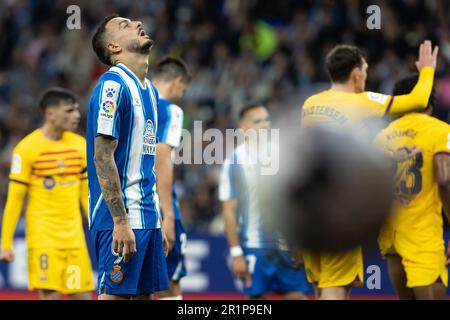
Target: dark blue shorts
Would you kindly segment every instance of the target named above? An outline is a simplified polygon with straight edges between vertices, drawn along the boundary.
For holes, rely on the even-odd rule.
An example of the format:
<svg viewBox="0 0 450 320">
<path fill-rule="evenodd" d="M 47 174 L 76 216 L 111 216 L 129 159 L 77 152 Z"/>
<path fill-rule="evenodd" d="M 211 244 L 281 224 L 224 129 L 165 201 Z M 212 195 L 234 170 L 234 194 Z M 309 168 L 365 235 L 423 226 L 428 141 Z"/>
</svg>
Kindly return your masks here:
<svg viewBox="0 0 450 320">
<path fill-rule="evenodd" d="M 297 269 L 292 266 L 290 252 L 286 251 L 269 250 L 265 249 L 253 249 L 245 248 L 243 249 L 247 262 L 247 266 L 252 278 L 251 285 L 243 288 L 244 294 L 248 297 L 258 297 L 270 293 L 276 293 L 303 292 L 305 293 L 309 291 L 309 285 L 306 278 L 305 268 Z"/>
<path fill-rule="evenodd" d="M 169 282 L 167 272 L 166 259 L 163 246 L 161 229 L 152 229 L 148 230 L 134 230 L 136 242 L 137 251 L 126 264 L 112 249 L 112 230 L 96 232 L 94 236 L 95 246 L 98 262 L 98 294 L 104 293 L 112 295 L 123 295 L 127 296 L 149 294 L 160 291 L 166 291 L 169 287 Z"/>
<path fill-rule="evenodd" d="M 187 238 L 181 220 L 177 219 L 175 221 L 175 242 L 173 248 L 169 253 L 167 257 L 167 261 L 168 275 L 170 280 L 175 281 L 179 281 L 182 277 L 186 276 L 185 255 Z"/>
</svg>

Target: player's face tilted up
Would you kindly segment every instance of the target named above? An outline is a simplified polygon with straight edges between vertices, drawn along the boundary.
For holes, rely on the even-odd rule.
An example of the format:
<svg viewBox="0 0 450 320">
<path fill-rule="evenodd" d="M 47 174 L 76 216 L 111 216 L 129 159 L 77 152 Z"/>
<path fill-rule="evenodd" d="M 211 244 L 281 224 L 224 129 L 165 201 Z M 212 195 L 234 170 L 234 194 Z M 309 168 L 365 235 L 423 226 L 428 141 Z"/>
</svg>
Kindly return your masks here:
<svg viewBox="0 0 450 320">
<path fill-rule="evenodd" d="M 124 52 L 147 54 L 153 45 L 153 40 L 146 34 L 141 21 L 133 21 L 129 19 L 121 17 L 117 17 L 110 20 L 106 25 L 109 41 L 107 46 L 109 51 L 113 54 L 118 54 Z"/>
</svg>

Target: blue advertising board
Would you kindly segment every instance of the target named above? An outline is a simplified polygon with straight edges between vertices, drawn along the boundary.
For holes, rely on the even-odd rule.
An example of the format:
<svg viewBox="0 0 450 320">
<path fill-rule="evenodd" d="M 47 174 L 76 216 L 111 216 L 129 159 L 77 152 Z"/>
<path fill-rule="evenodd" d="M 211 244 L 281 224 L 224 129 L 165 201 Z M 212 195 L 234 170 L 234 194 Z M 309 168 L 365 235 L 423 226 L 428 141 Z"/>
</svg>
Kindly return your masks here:
<svg viewBox="0 0 450 320">
<path fill-rule="evenodd" d="M 182 279 L 183 292 L 194 293 L 231 294 L 238 293 L 238 283 L 232 278 L 229 266 L 228 246 L 224 235 L 213 235 L 205 233 L 189 233 L 188 238 L 186 261 L 188 276 Z M 381 256 L 376 245 L 364 249 L 365 275 L 365 284 L 353 290 L 354 295 L 369 296 L 379 295 L 384 296 L 393 296 L 394 292 L 388 276 L 386 261 Z M 16 260 L 13 264 L 7 265 L 0 262 L 0 290 L 26 290 L 27 282 L 26 243 L 24 237 L 24 224 L 22 220 L 18 226 L 15 238 L 15 246 Z M 97 268 L 91 242 L 88 235 L 87 240 L 92 259 L 95 277 Z M 449 239 L 448 232 L 444 238 Z"/>
</svg>

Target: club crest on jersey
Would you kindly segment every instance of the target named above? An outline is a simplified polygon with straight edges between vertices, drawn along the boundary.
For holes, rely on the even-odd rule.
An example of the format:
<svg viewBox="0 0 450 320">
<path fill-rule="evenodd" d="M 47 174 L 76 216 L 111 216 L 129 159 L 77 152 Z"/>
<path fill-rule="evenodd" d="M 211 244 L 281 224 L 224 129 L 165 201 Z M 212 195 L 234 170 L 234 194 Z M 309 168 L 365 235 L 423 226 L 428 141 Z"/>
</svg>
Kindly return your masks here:
<svg viewBox="0 0 450 320">
<path fill-rule="evenodd" d="M 54 188 L 56 184 L 56 183 L 55 179 L 51 176 L 45 176 L 43 180 L 43 185 L 45 189 L 50 190 Z"/>
<path fill-rule="evenodd" d="M 122 281 L 123 279 L 123 274 L 121 270 L 121 266 L 120 265 L 116 265 L 113 267 L 113 271 L 110 274 L 110 278 L 114 283 L 118 283 Z"/>
<path fill-rule="evenodd" d="M 146 124 L 146 128 L 144 133 L 143 144 L 143 154 L 146 155 L 155 155 L 156 153 L 156 138 L 154 126 L 152 121 L 151 120 L 147 120 Z"/>
</svg>

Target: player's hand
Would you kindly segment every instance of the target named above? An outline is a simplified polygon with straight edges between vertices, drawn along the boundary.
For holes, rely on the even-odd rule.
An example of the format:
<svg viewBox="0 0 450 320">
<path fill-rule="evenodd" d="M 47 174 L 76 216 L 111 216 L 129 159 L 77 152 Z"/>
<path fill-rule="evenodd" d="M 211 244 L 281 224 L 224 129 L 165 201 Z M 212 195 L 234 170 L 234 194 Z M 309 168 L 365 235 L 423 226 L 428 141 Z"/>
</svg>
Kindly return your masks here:
<svg viewBox="0 0 450 320">
<path fill-rule="evenodd" d="M 10 263 L 14 262 L 15 258 L 14 250 L 12 249 L 3 249 L 0 256 L 0 260 L 1 262 Z"/>
<path fill-rule="evenodd" d="M 113 249 L 119 256 L 124 258 L 124 262 L 128 262 L 136 251 L 137 251 L 136 246 L 136 242 L 134 233 L 126 218 L 121 220 L 114 220 L 113 241 Z"/>
<path fill-rule="evenodd" d="M 414 146 L 410 148 L 408 147 L 404 147 L 397 150 L 392 153 L 392 156 L 395 161 L 400 162 L 406 161 L 407 159 L 415 157 L 418 154 L 422 152 L 422 149 L 415 146 Z"/>
<path fill-rule="evenodd" d="M 164 230 L 162 231 L 163 245 L 166 258 L 167 257 L 170 250 L 169 249 L 169 242 L 165 233 Z"/>
<path fill-rule="evenodd" d="M 419 49 L 419 58 L 417 62 L 416 63 L 417 68 L 420 72 L 423 68 L 427 67 L 431 67 L 436 70 L 437 63 L 437 59 L 439 51 L 439 47 L 437 45 L 433 50 L 431 41 L 427 40 L 422 43 Z"/>
<path fill-rule="evenodd" d="M 164 218 L 162 228 L 168 242 L 168 251 L 170 252 L 172 249 L 174 245 L 175 241 L 175 222 L 173 217 L 166 217 L 168 218 Z"/>
<path fill-rule="evenodd" d="M 247 265 L 246 260 L 244 256 L 239 256 L 237 257 L 233 257 L 232 260 L 232 272 L 235 278 L 242 280 L 247 287 L 251 285 L 251 277 L 247 269 Z"/>
</svg>

